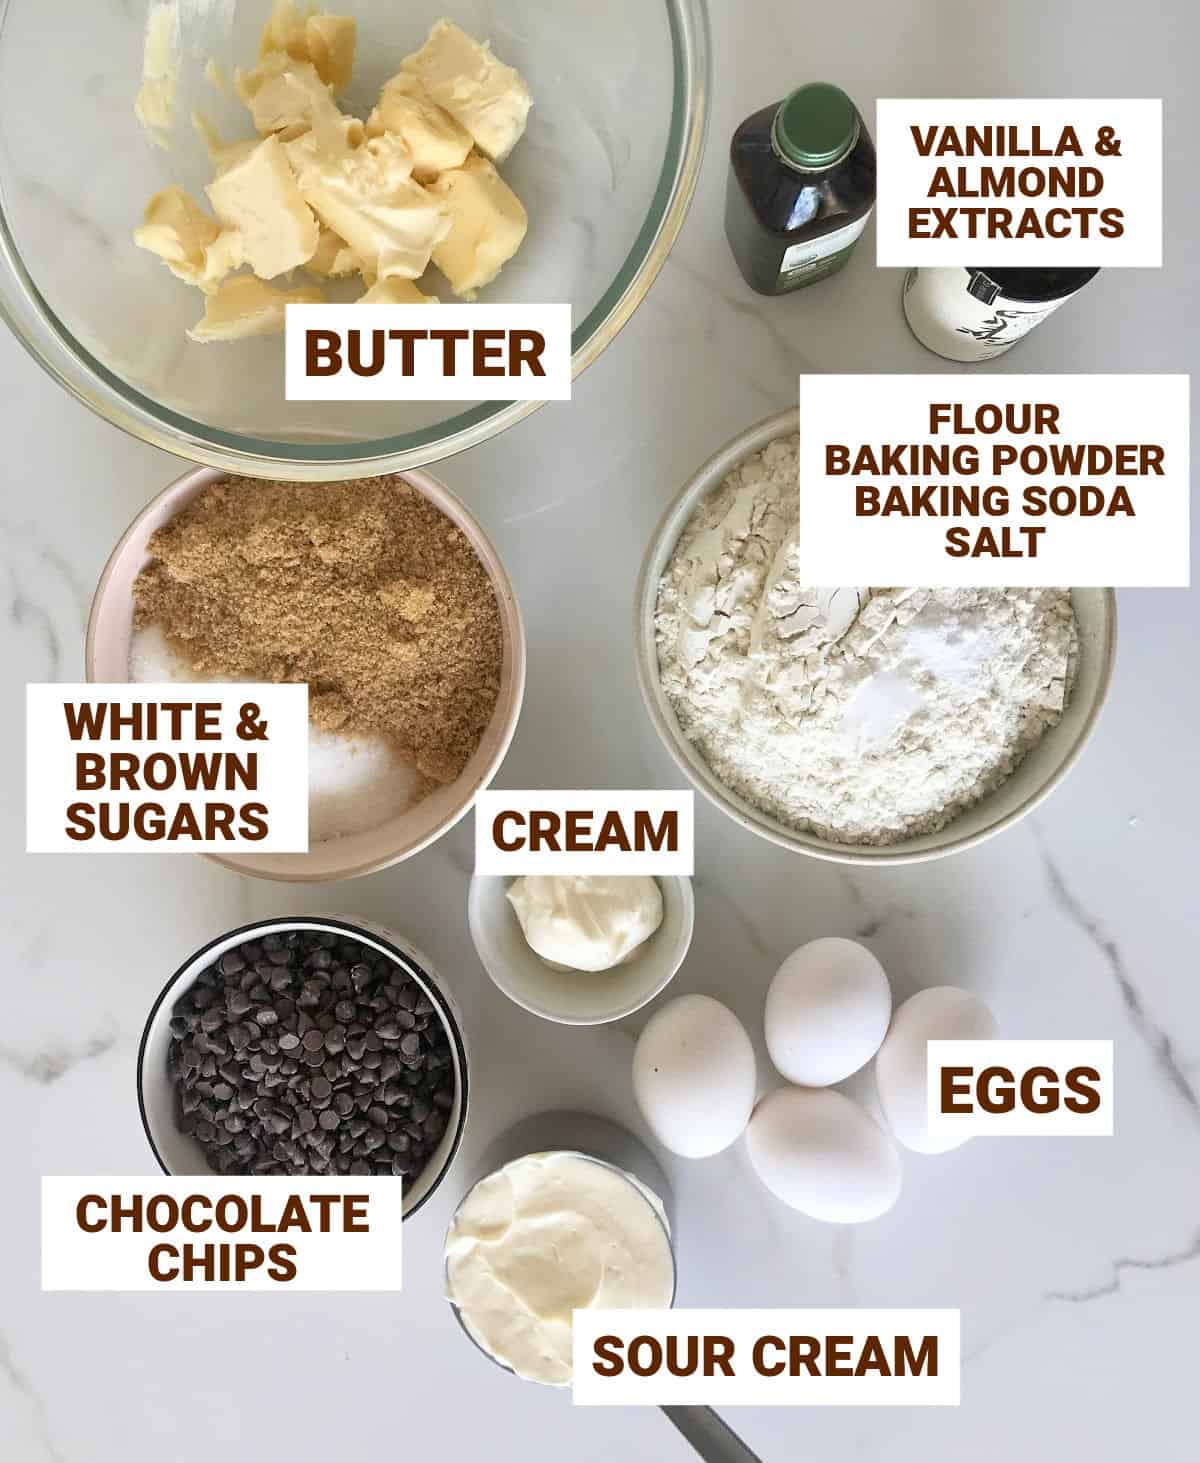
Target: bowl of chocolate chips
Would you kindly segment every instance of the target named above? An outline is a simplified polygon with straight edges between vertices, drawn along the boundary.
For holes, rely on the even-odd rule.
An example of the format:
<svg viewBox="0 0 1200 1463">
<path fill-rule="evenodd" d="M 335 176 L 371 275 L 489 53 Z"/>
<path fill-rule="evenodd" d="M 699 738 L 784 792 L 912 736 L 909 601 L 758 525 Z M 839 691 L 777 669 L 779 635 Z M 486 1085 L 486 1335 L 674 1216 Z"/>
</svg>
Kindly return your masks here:
<svg viewBox="0 0 1200 1463">
<path fill-rule="evenodd" d="M 395 1177 L 404 1185 L 404 1214 L 412 1214 L 432 1194 L 450 1167 L 462 1139 L 468 1100 L 466 1046 L 457 1009 L 427 959 L 397 935 L 375 925 L 321 917 L 258 921 L 228 932 L 193 954 L 168 981 L 148 1017 L 138 1058 L 138 1096 L 143 1125 L 158 1164 L 170 1175 Z"/>
</svg>

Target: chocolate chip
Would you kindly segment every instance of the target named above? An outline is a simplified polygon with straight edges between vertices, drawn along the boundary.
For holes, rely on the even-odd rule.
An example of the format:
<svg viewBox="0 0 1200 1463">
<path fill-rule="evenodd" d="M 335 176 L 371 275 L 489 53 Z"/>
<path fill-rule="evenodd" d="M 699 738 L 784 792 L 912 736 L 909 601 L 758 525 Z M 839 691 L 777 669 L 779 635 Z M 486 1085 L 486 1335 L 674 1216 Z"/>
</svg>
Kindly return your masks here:
<svg viewBox="0 0 1200 1463">
<path fill-rule="evenodd" d="M 420 1173 L 453 1108 L 455 1086 L 446 1035 L 429 1002 L 407 974 L 380 953 L 327 931 L 286 931 L 242 943 L 205 970 L 172 1008 L 166 1067 L 175 1095 L 177 1126 L 200 1144 L 211 1169 L 221 1174 L 396 1174 L 407 1182 Z"/>
</svg>

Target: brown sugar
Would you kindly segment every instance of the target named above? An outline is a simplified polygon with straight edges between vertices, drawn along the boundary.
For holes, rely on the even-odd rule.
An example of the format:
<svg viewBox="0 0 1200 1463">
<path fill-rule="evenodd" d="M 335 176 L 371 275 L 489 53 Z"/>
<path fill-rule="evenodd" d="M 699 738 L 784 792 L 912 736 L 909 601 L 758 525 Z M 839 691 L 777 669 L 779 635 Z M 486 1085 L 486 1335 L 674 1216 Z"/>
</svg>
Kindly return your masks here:
<svg viewBox="0 0 1200 1463">
<path fill-rule="evenodd" d="M 150 562 L 134 584 L 135 623 L 159 626 L 171 647 L 201 679 L 308 683 L 311 722 L 320 729 L 355 736 L 388 738 L 398 754 L 432 783 L 450 783 L 463 771 L 490 721 L 498 696 L 503 647 L 499 610 L 488 574 L 461 529 L 403 479 L 393 476 L 330 484 L 295 484 L 233 477 L 207 488 L 149 540 Z"/>
</svg>

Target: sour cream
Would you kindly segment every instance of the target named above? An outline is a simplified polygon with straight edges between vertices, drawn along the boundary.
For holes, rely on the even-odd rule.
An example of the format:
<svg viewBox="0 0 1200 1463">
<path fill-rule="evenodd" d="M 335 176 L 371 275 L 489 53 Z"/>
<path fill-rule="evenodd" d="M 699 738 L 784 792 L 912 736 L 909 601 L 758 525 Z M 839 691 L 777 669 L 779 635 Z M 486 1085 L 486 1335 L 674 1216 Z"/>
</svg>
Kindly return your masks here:
<svg viewBox="0 0 1200 1463">
<path fill-rule="evenodd" d="M 657 1196 L 630 1175 L 583 1155 L 552 1151 L 519 1158 L 477 1184 L 464 1199 L 450 1227 L 445 1250 L 447 1296 L 456 1307 L 467 1330 L 484 1352 L 525 1379 L 563 1387 L 572 1380 L 572 1312 L 590 1308 L 666 1308 L 674 1298 L 675 1270 L 665 1214 Z"/>
</svg>

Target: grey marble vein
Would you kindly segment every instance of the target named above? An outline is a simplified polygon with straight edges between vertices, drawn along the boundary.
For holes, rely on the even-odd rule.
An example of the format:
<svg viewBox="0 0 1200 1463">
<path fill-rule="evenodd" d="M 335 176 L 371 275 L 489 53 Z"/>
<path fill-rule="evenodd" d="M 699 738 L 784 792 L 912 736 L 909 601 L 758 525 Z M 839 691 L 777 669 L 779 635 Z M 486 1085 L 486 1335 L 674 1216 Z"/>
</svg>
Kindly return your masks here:
<svg viewBox="0 0 1200 1463">
<path fill-rule="evenodd" d="M 751 326 L 769 341 L 780 363 L 786 371 L 785 381 L 798 377 L 806 360 L 803 352 L 773 320 L 765 315 L 759 305 L 737 298 L 722 280 L 688 264 L 676 254 L 672 258 L 668 267 L 673 274 L 681 274 L 698 287 L 698 294 L 720 304 Z"/>
<path fill-rule="evenodd" d="M 51 1434 L 47 1412 L 44 1402 L 16 1361 L 11 1344 L 0 1334 L 0 1376 L 6 1378 L 14 1391 L 25 1400 L 32 1416 L 34 1433 L 41 1441 L 45 1458 L 52 1463 L 67 1463 L 66 1456 L 56 1445 Z"/>
<path fill-rule="evenodd" d="M 85 626 L 90 610 L 90 596 L 81 578 L 76 572 L 74 567 L 56 547 L 48 544 L 37 545 L 37 557 L 56 573 L 66 586 L 78 609 L 81 629 Z"/>
<path fill-rule="evenodd" d="M 1055 903 L 1063 915 L 1079 929 L 1099 952 L 1115 983 L 1132 1025 L 1153 1056 L 1160 1073 L 1196 1120 L 1200 1122 L 1200 1095 L 1177 1055 L 1171 1036 L 1154 1022 L 1129 971 L 1118 941 L 1104 926 L 1099 917 L 1088 910 L 1066 881 L 1064 874 L 1050 852 L 1041 829 L 1034 823 L 1034 833 L 1040 849 L 1046 880 Z"/>
<path fill-rule="evenodd" d="M 502 521 L 506 526 L 529 520 L 554 510 L 564 505 L 568 500 L 567 496 L 561 495 L 548 502 L 534 508 L 505 517 Z"/>
<path fill-rule="evenodd" d="M 51 616 L 45 608 L 28 597 L 14 584 L 9 601 L 9 615 L 12 623 L 19 630 L 33 629 L 42 643 L 46 670 L 45 681 L 54 682 L 59 681 L 63 655 L 61 642 Z"/>
<path fill-rule="evenodd" d="M 869 940 L 877 936 L 890 921 L 899 918 L 913 919 L 916 915 L 913 909 L 893 903 L 878 905 L 868 897 L 858 880 L 848 868 L 839 867 L 838 876 L 849 897 L 856 922 L 851 931 L 851 937 L 857 940 Z"/>
<path fill-rule="evenodd" d="M 100 1058 L 116 1046 L 118 1032 L 111 1030 L 92 1037 L 81 1045 L 70 1047 L 64 1044 L 44 1048 L 35 1052 L 21 1052 L 7 1046 L 0 1046 L 0 1064 L 25 1079 L 42 1086 L 52 1085 L 79 1065 Z"/>
<path fill-rule="evenodd" d="M 63 634 L 68 627 L 59 625 L 42 592 L 45 588 L 43 575 L 57 582 L 74 605 L 76 616 L 71 629 L 82 635 L 88 612 L 88 598 L 81 581 L 69 561 L 55 547 L 37 542 L 28 526 L 0 522 L 0 540 L 7 548 L 3 569 L 7 582 L 4 593 L 9 621 L 19 631 L 28 631 L 35 635 L 42 648 L 43 680 L 58 681 L 65 659 Z"/>
<path fill-rule="evenodd" d="M 698 894 L 705 898 L 717 899 L 723 904 L 756 954 L 778 963 L 782 958 L 763 937 L 755 922 L 732 896 L 724 885 L 705 876 L 697 875 L 694 880 L 695 888 Z"/>
<path fill-rule="evenodd" d="M 1190 1242 L 1181 1249 L 1162 1256 L 1146 1258 L 1119 1258 L 1112 1261 L 1110 1279 L 1091 1287 L 1069 1291 L 1053 1291 L 1045 1293 L 1043 1299 L 1050 1302 L 1083 1303 L 1119 1293 L 1121 1289 L 1124 1273 L 1131 1271 L 1140 1271 L 1144 1272 L 1166 1270 L 1200 1258 L 1200 1230 L 1196 1231 Z"/>
<path fill-rule="evenodd" d="M 56 214 L 77 235 L 85 236 L 93 245 L 106 253 L 112 253 L 114 249 L 114 239 L 79 207 L 41 179 L 25 174 L 16 177 L 14 184 L 16 192 L 33 204 Z"/>
</svg>

